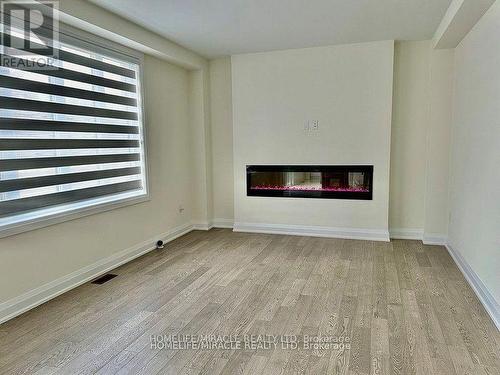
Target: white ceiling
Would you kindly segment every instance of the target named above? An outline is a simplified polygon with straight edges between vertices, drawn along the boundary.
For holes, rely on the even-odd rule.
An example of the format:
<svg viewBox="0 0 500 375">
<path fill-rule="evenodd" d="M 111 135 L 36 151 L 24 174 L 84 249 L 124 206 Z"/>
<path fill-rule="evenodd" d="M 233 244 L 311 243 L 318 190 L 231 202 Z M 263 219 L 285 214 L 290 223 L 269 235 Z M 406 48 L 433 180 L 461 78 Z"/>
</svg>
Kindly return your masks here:
<svg viewBox="0 0 500 375">
<path fill-rule="evenodd" d="M 122 16 L 206 57 L 215 57 L 243 53 L 380 40 L 420 40 L 431 39 L 449 5 L 452 0 L 90 0 L 96 4 Z"/>
</svg>

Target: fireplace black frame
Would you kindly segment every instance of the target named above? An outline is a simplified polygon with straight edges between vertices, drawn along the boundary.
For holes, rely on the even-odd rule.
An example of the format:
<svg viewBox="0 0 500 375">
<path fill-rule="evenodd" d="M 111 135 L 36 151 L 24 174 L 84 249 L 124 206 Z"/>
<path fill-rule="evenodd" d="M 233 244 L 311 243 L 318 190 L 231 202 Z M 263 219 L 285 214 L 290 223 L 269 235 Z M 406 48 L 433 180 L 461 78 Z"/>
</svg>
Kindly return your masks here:
<svg viewBox="0 0 500 375">
<path fill-rule="evenodd" d="M 246 174 L 247 196 L 272 197 L 303 198 L 340 199 L 365 200 L 373 200 L 373 165 L 246 165 Z M 265 190 L 251 189 L 251 180 L 253 172 L 323 172 L 330 173 L 334 172 L 338 173 L 341 172 L 346 174 L 349 172 L 364 172 L 368 179 L 368 192 L 338 191 L 312 191 L 267 189 Z"/>
</svg>

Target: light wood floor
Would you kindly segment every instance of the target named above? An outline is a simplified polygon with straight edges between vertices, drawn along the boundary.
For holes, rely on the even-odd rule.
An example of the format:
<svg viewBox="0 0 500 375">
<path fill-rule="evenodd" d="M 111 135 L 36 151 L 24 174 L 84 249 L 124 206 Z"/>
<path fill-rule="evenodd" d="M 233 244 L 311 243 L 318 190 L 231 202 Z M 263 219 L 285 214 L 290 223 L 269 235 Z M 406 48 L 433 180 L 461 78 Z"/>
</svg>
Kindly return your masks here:
<svg viewBox="0 0 500 375">
<path fill-rule="evenodd" d="M 478 300 L 443 247 L 425 246 L 416 241 L 394 241 L 390 243 L 273 235 L 233 233 L 228 230 L 215 229 L 208 232 L 193 232 L 114 271 L 119 276 L 102 285 L 86 284 L 0 326 L 0 374 L 7 374 L 95 374 L 220 374 L 299 373 L 322 374 L 469 374 L 473 375 L 500 374 L 500 336 Z M 351 349 L 293 350 L 151 350 L 150 337 L 158 334 L 231 334 L 235 335 L 256 334 L 346 336 L 350 338 Z"/>
</svg>

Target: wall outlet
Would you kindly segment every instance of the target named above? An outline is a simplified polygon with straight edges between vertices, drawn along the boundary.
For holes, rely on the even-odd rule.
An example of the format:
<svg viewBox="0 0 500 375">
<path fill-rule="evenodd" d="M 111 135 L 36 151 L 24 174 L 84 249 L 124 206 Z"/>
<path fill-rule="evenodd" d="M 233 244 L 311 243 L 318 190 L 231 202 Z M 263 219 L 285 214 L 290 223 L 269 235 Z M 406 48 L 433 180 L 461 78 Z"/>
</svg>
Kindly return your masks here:
<svg viewBox="0 0 500 375">
<path fill-rule="evenodd" d="M 304 126 L 303 128 L 305 132 L 309 132 L 318 131 L 319 129 L 319 120 L 307 120 L 304 122 Z"/>
<path fill-rule="evenodd" d="M 180 214 L 181 212 L 181 215 L 184 211 L 184 207 L 181 205 L 179 205 L 178 210 Z"/>
</svg>

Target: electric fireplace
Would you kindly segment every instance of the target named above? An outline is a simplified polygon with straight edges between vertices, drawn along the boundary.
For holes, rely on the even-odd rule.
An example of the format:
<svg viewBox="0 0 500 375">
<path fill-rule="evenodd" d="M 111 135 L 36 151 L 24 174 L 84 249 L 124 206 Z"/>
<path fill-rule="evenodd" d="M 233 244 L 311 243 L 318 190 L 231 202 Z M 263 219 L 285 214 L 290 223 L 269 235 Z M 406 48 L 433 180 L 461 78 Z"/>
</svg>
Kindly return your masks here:
<svg viewBox="0 0 500 375">
<path fill-rule="evenodd" d="M 360 165 L 342 166 L 329 165 L 325 166 L 293 165 L 251 165 L 246 167 L 247 177 L 247 196 L 285 197 L 306 198 L 347 199 L 372 200 L 373 182 L 373 166 Z"/>
</svg>

